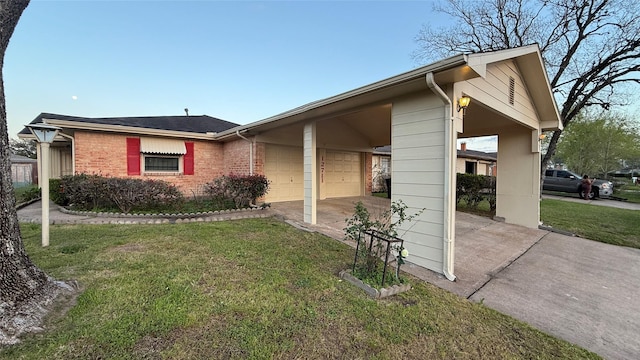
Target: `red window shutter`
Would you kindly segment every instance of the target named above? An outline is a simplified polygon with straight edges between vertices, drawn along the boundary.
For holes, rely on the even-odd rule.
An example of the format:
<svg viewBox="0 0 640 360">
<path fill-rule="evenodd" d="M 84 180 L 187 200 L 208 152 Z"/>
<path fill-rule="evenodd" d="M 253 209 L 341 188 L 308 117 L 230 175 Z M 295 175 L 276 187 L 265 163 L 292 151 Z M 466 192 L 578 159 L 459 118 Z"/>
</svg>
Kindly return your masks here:
<svg viewBox="0 0 640 360">
<path fill-rule="evenodd" d="M 141 171 L 140 166 L 140 138 L 127 138 L 127 175 L 140 175 Z"/>
<path fill-rule="evenodd" d="M 186 152 L 186 153 L 183 158 L 184 160 L 183 168 L 184 172 L 184 175 L 194 175 L 195 171 L 194 166 L 194 143 L 192 142 L 185 142 Z"/>
</svg>

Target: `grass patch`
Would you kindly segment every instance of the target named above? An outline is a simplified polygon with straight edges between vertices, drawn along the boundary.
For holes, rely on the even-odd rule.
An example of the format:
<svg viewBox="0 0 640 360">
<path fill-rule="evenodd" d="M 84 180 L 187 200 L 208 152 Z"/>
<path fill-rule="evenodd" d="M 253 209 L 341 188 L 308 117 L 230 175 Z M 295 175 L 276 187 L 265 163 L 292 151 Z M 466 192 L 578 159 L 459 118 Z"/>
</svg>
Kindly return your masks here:
<svg viewBox="0 0 640 360">
<path fill-rule="evenodd" d="M 373 191 L 372 196 L 384 198 L 388 198 L 388 193 L 386 192 L 374 192 Z"/>
<path fill-rule="evenodd" d="M 637 186 L 633 186 L 634 188 L 629 189 L 625 189 L 615 190 L 615 194 L 614 195 L 621 198 L 626 200 L 626 201 L 634 203 L 640 203 L 640 188 Z"/>
<path fill-rule="evenodd" d="M 545 225 L 569 231 L 583 237 L 593 240 L 611 244 L 640 248 L 640 211 L 630 210 L 584 204 L 551 199 L 543 199 L 541 203 L 541 219 Z"/>
<path fill-rule="evenodd" d="M 43 333 L 26 336 L 21 344 L 0 350 L 1 359 L 156 359 L 216 358 L 241 359 L 412 358 L 416 359 L 447 358 L 548 358 L 581 359 L 599 357 L 569 343 L 544 334 L 517 320 L 409 277 L 414 290 L 383 300 L 372 300 L 361 290 L 337 278 L 338 272 L 350 267 L 354 249 L 319 234 L 303 232 L 274 219 L 252 219 L 228 222 L 163 225 L 52 225 L 51 246 L 40 248 L 40 226 L 22 223 L 23 238 L 32 260 L 52 276 L 61 279 L 77 279 L 85 290 L 65 317 L 52 317 Z"/>
<path fill-rule="evenodd" d="M 469 207 L 464 199 L 461 200 L 456 203 L 456 210 L 464 212 L 478 215 L 491 218 L 496 214 L 490 210 L 490 205 L 488 200 L 484 199 L 482 201 L 478 202 L 476 207 Z"/>
</svg>

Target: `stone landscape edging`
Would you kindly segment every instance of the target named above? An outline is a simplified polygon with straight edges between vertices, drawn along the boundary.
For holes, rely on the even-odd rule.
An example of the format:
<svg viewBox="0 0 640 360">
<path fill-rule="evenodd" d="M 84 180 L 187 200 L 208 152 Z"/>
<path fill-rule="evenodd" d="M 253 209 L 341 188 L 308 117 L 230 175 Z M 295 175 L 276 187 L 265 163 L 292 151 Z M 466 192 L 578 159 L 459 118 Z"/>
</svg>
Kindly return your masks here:
<svg viewBox="0 0 640 360">
<path fill-rule="evenodd" d="M 411 284 L 395 285 L 388 288 L 383 288 L 379 290 L 363 282 L 359 279 L 353 276 L 350 272 L 350 270 L 344 270 L 339 273 L 340 278 L 360 288 L 366 292 L 369 296 L 375 299 L 381 299 L 407 291 L 411 289 Z"/>
<path fill-rule="evenodd" d="M 71 215 L 100 217 L 113 218 L 150 219 L 183 219 L 205 217 L 223 215 L 231 215 L 249 212 L 260 211 L 265 209 L 260 207 L 239 209 L 219 210 L 206 212 L 184 213 L 169 213 L 149 214 L 127 213 L 105 212 L 83 211 L 77 211 L 68 209 L 62 206 L 59 206 L 59 211 L 63 213 Z"/>
</svg>

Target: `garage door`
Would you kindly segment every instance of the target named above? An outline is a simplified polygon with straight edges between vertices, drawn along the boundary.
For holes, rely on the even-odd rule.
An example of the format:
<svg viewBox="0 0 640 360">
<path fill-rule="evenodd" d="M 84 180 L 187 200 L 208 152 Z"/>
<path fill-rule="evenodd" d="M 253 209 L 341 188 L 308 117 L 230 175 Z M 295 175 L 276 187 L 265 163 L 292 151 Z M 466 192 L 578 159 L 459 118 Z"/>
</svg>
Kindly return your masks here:
<svg viewBox="0 0 640 360">
<path fill-rule="evenodd" d="M 337 197 L 360 196 L 362 185 L 362 170 L 361 154 L 353 152 L 333 151 L 327 150 L 326 157 L 326 193 L 327 197 Z"/>
<path fill-rule="evenodd" d="M 265 195 L 265 202 L 271 202 L 299 200 L 303 200 L 303 180 L 304 176 L 303 169 L 303 148 L 267 144 L 265 148 L 265 175 L 270 182 L 269 192 Z"/>
</svg>

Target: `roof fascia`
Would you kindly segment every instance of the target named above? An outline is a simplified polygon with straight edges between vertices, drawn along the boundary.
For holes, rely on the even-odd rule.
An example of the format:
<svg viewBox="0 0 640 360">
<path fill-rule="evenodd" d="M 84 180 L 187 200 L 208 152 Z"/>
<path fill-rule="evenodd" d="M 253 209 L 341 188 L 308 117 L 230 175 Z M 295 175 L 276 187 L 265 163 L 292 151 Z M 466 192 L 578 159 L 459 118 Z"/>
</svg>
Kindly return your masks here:
<svg viewBox="0 0 640 360">
<path fill-rule="evenodd" d="M 131 133 L 143 135 L 160 136 L 167 137 L 212 140 L 214 136 L 211 134 L 206 134 L 190 132 L 185 132 L 166 130 L 137 127 L 117 125 L 98 124 L 94 123 L 70 121 L 66 120 L 50 119 L 43 118 L 43 123 L 44 123 L 70 129 L 108 132 L 119 133 Z"/>
<path fill-rule="evenodd" d="M 334 96 L 309 103 L 282 113 L 259 121 L 237 127 L 219 133 L 214 137 L 217 141 L 228 137 L 235 136 L 237 131 L 242 133 L 261 126 L 267 124 L 275 122 L 327 106 L 352 98 L 364 95 L 368 93 L 385 89 L 402 83 L 407 82 L 423 77 L 430 72 L 436 72 L 445 70 L 467 64 L 467 55 L 457 55 L 422 67 L 364 86 Z"/>
</svg>

